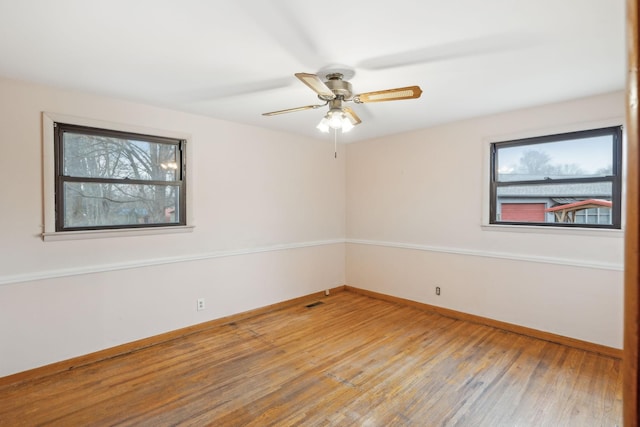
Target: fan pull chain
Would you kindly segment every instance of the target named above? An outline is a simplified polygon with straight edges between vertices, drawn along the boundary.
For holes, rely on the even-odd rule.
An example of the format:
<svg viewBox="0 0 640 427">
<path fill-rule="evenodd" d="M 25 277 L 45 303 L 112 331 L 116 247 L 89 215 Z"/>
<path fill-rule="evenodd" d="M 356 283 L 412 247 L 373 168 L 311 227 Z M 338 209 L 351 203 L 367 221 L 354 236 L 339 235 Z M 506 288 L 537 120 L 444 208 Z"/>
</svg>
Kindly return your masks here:
<svg viewBox="0 0 640 427">
<path fill-rule="evenodd" d="M 334 158 L 338 159 L 337 158 L 337 129 L 334 129 Z"/>
</svg>

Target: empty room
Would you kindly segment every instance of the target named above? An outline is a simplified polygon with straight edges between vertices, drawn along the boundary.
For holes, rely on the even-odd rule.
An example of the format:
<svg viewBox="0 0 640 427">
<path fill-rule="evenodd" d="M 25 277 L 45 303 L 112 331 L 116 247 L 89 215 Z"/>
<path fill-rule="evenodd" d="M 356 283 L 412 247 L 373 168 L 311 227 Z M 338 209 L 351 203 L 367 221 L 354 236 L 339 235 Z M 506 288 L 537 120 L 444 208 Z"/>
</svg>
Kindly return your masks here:
<svg viewBox="0 0 640 427">
<path fill-rule="evenodd" d="M 313 3 L 290 0 L 196 1 L 0 0 L 0 235 L 0 426 L 42 425 L 397 426 L 637 426 L 637 310 L 635 289 L 637 244 L 627 232 L 637 233 L 637 142 L 633 79 L 628 76 L 638 52 L 627 34 L 637 32 L 635 1 L 363 1 Z"/>
</svg>

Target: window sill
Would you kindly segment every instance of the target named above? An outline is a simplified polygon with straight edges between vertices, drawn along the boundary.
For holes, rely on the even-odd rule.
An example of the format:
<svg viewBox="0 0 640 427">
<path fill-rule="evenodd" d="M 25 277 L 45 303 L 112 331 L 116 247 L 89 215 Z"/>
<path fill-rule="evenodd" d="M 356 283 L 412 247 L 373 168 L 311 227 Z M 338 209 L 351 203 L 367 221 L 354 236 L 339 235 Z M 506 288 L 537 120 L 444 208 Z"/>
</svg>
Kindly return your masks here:
<svg viewBox="0 0 640 427">
<path fill-rule="evenodd" d="M 107 230 L 65 231 L 67 232 L 49 232 L 42 233 L 42 238 L 44 242 L 53 241 L 59 241 L 78 240 L 103 238 L 139 236 L 165 234 L 188 233 L 192 232 L 195 226 L 176 226 L 174 227 L 166 227 L 131 229 Z"/>
<path fill-rule="evenodd" d="M 518 233 L 546 234 L 555 235 L 589 236 L 596 237 L 619 238 L 624 238 L 624 230 L 614 229 L 588 228 L 569 228 L 546 226 L 507 225 L 499 224 L 483 224 L 481 227 L 483 231 L 511 232 Z"/>
</svg>

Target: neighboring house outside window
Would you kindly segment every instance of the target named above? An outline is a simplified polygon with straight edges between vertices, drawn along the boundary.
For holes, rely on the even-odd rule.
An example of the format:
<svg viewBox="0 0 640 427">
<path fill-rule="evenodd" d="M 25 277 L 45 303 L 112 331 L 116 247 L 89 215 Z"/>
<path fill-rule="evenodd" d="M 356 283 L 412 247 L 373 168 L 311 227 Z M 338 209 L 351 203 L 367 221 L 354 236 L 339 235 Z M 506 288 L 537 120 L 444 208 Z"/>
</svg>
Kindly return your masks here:
<svg viewBox="0 0 640 427">
<path fill-rule="evenodd" d="M 570 227 L 621 228 L 621 127 L 607 128 L 519 140 L 493 143 L 491 147 L 491 190 L 490 223 L 496 224 L 559 226 Z"/>
<path fill-rule="evenodd" d="M 611 224 L 611 212 L 612 202 L 604 199 L 588 199 L 586 200 L 576 201 L 560 204 L 554 207 L 546 209 L 546 212 L 553 212 L 556 222 L 591 224 Z"/>
</svg>

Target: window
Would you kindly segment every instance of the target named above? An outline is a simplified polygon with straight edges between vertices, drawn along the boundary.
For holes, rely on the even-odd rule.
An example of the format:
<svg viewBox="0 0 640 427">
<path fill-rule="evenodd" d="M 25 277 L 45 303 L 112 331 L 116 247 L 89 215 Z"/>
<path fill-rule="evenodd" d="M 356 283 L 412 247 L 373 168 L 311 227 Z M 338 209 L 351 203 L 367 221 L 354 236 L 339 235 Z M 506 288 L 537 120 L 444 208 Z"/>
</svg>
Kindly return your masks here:
<svg viewBox="0 0 640 427">
<path fill-rule="evenodd" d="M 605 128 L 495 143 L 491 145 L 490 207 L 490 224 L 498 224 L 621 229 L 621 174 L 622 132 L 621 127 Z"/>
<path fill-rule="evenodd" d="M 186 140 L 148 135 L 56 122 L 54 126 L 55 188 L 55 232 L 71 231 L 148 228 L 186 225 Z"/>
<path fill-rule="evenodd" d="M 589 208 L 576 212 L 575 223 L 600 224 L 611 224 L 611 208 Z"/>
</svg>

